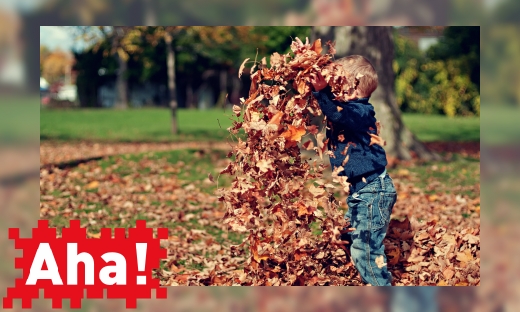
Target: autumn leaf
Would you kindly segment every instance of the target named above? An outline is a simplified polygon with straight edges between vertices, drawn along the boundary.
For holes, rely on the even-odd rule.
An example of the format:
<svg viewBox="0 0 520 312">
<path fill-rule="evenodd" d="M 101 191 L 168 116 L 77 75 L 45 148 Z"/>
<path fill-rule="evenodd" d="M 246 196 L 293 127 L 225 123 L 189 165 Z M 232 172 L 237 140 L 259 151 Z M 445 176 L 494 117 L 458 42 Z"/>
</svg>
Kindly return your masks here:
<svg viewBox="0 0 520 312">
<path fill-rule="evenodd" d="M 317 39 L 317 41 L 316 39 L 310 49 L 313 51 L 314 51 L 318 54 L 321 54 L 322 52 L 321 39 Z"/>
<path fill-rule="evenodd" d="M 238 78 L 240 78 L 244 70 L 245 66 L 245 65 L 249 60 L 251 58 L 246 58 L 240 66 L 239 69 L 238 74 Z"/>
<path fill-rule="evenodd" d="M 238 116 L 239 116 L 240 112 L 241 114 L 241 110 L 240 106 L 236 105 L 235 106 L 234 104 L 232 109 L 234 114 Z"/>
<path fill-rule="evenodd" d="M 386 144 L 386 143 L 382 138 L 377 135 L 369 133 L 369 134 L 371 138 L 369 146 L 371 146 L 375 144 L 377 144 L 381 146 L 385 146 Z"/>
<path fill-rule="evenodd" d="M 271 67 L 273 67 L 281 65 L 283 60 L 282 56 L 278 53 L 277 52 L 273 53 L 270 59 L 270 63 Z"/>
<path fill-rule="evenodd" d="M 297 127 L 290 125 L 288 125 L 288 130 L 282 133 L 281 136 L 285 138 L 286 140 L 300 142 L 301 138 L 306 132 L 305 127 L 299 126 L 301 127 Z"/>
<path fill-rule="evenodd" d="M 313 185 L 311 185 L 309 189 L 310 193 L 315 197 L 317 197 L 323 194 L 326 191 L 322 188 L 318 188 Z"/>
<path fill-rule="evenodd" d="M 94 181 L 90 182 L 90 183 L 86 185 L 86 189 L 89 190 L 91 190 L 99 187 L 99 182 L 97 181 Z"/>
<path fill-rule="evenodd" d="M 281 121 L 284 114 L 285 113 L 281 112 L 282 111 L 278 112 L 272 117 L 268 123 L 268 124 L 272 124 L 277 125 L 279 126 Z"/>
<path fill-rule="evenodd" d="M 381 256 L 376 257 L 375 262 L 378 268 L 380 268 L 380 269 L 387 265 L 387 264 L 388 263 L 384 262 L 384 258 L 383 255 L 379 255 Z"/>
<path fill-rule="evenodd" d="M 95 238 L 97 239 L 101 237 L 101 233 L 95 233 L 87 232 L 87 237 L 91 238 Z"/>
<path fill-rule="evenodd" d="M 258 161 L 256 165 L 260 170 L 262 172 L 266 172 L 271 169 L 272 171 L 272 160 L 268 159 L 263 159 L 259 161 Z"/>
<path fill-rule="evenodd" d="M 306 130 L 310 133 L 315 135 L 318 134 L 319 130 L 317 126 L 315 125 L 309 125 L 311 126 L 307 126 Z"/>
<path fill-rule="evenodd" d="M 469 249 L 467 249 L 463 252 L 461 252 L 457 253 L 456 259 L 459 261 L 467 263 L 473 260 L 473 257 Z"/>
<path fill-rule="evenodd" d="M 449 268 L 447 268 L 443 271 L 443 275 L 447 280 L 451 280 L 453 277 L 455 273 L 453 269 Z"/>
<path fill-rule="evenodd" d="M 306 149 L 307 150 L 312 150 L 314 148 L 314 144 L 312 140 L 310 140 L 306 141 L 303 145 L 302 143 L 302 147 Z"/>
</svg>

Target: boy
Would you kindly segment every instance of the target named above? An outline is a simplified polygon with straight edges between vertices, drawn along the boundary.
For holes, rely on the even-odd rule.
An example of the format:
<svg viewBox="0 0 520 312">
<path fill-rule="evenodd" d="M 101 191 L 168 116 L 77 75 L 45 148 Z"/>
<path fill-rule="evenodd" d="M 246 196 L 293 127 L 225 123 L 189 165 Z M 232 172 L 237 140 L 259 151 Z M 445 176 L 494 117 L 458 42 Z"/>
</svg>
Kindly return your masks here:
<svg viewBox="0 0 520 312">
<path fill-rule="evenodd" d="M 348 209 L 346 215 L 355 231 L 343 234 L 342 239 L 349 241 L 351 258 L 365 283 L 377 286 L 391 286 L 391 275 L 388 271 L 386 263 L 383 241 L 387 231 L 393 206 L 396 201 L 396 191 L 392 180 L 386 172 L 387 158 L 384 150 L 379 144 L 371 144 L 372 136 L 377 135 L 377 128 L 374 108 L 369 102 L 369 98 L 377 87 L 378 81 L 377 75 L 371 63 L 364 56 L 354 55 L 335 60 L 348 72 L 355 76 L 362 75 L 351 100 L 344 102 L 334 101 L 330 88 L 320 74 L 314 76 L 311 82 L 314 89 L 313 93 L 328 121 L 326 134 L 328 139 L 328 147 L 333 153 L 330 158 L 332 170 L 343 167 L 338 176 L 346 176 L 350 186 L 350 191 L 347 199 Z"/>
</svg>

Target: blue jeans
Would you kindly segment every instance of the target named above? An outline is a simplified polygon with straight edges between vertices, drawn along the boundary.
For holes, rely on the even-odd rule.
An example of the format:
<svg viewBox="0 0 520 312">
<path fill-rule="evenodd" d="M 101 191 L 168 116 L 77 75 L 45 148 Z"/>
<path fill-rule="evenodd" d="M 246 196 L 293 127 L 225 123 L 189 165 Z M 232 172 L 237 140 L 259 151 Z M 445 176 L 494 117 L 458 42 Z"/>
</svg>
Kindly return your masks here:
<svg viewBox="0 0 520 312">
<path fill-rule="evenodd" d="M 387 260 L 384 251 L 383 239 L 385 238 L 389 223 L 393 207 L 396 201 L 397 195 L 392 179 L 385 173 L 369 183 L 357 192 L 348 196 L 347 203 L 349 208 L 345 216 L 350 220 L 350 227 L 357 229 L 355 231 L 347 233 L 345 238 L 351 242 L 350 248 L 352 261 L 359 272 L 364 282 L 376 286 L 391 286 L 392 277 L 387 268 Z"/>
</svg>

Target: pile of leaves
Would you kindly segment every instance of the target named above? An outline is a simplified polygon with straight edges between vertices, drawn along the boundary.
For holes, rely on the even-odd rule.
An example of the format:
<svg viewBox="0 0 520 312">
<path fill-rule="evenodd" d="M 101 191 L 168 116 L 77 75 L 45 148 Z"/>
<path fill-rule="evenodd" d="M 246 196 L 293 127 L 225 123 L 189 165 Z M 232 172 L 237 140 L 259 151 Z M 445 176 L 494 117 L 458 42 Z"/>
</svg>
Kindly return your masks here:
<svg viewBox="0 0 520 312">
<path fill-rule="evenodd" d="M 347 226 L 343 215 L 332 195 L 335 185 L 312 182 L 320 178 L 327 166 L 315 158 L 311 163 L 302 157 L 299 144 L 304 136 L 309 136 L 309 140 L 301 145 L 308 150 L 314 150 L 321 158 L 327 149 L 324 132 L 312 123 L 312 117 L 323 114 L 316 100 L 311 94 L 311 80 L 313 75 L 321 74 L 338 100 L 346 100 L 355 88 L 358 79 L 333 62 L 334 45 L 328 41 L 328 54 L 322 54 L 321 40 L 317 39 L 312 45 L 294 41 L 291 47 L 292 52 L 285 55 L 272 54 L 269 68 L 264 57 L 259 64 L 255 61 L 252 70 L 258 65 L 259 69 L 250 76 L 252 81 L 248 100 L 242 100 L 242 107 L 235 105 L 233 109 L 237 117 L 243 116 L 242 120 L 238 119 L 229 130 L 234 136 L 243 130 L 247 136 L 246 142 L 236 135 L 238 142 L 228 156 L 234 159 L 220 174 L 231 174 L 234 178 L 230 188 L 220 189 L 219 198 L 227 207 L 224 223 L 232 230 L 248 234 L 243 243 L 233 248 L 236 254 L 248 253 L 248 258 L 244 265 L 244 273 L 236 283 L 245 285 L 346 285 L 355 273 L 342 246 L 340 230 Z M 338 177 L 341 167 L 335 170 L 335 181 L 347 189 L 346 177 Z M 240 74 L 244 69 L 247 58 L 241 66 Z M 316 145 L 311 139 L 313 135 Z"/>
</svg>

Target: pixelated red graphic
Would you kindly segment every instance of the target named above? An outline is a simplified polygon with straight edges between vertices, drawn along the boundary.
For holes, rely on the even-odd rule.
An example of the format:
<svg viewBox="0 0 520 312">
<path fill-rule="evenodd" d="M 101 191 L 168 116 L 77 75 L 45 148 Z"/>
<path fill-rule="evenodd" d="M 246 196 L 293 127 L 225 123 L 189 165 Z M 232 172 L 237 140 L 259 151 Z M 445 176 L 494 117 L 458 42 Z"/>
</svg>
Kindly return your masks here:
<svg viewBox="0 0 520 312">
<path fill-rule="evenodd" d="M 15 287 L 7 288 L 7 296 L 3 298 L 3 308 L 13 308 L 13 299 L 21 299 L 23 308 L 32 308 L 32 299 L 39 299 L 39 290 L 43 289 L 45 299 L 52 299 L 52 308 L 62 308 L 62 299 L 70 299 L 70 308 L 80 308 L 86 289 L 86 298 L 103 298 L 106 289 L 107 299 L 117 298 L 126 299 L 126 308 L 135 308 L 137 299 L 152 298 L 152 288 L 156 293 L 156 298 L 166 298 L 166 288 L 160 287 L 159 280 L 152 278 L 152 269 L 160 267 L 160 259 L 166 258 L 166 250 L 160 247 L 160 239 L 168 238 L 168 229 L 162 228 L 157 230 L 157 238 L 153 238 L 153 228 L 146 228 L 145 220 L 137 220 L 135 228 L 128 229 L 128 238 L 125 229 L 116 227 L 114 237 L 110 228 L 102 228 L 100 238 L 87 238 L 85 228 L 81 228 L 79 220 L 70 220 L 70 228 L 63 228 L 61 238 L 56 238 L 56 229 L 48 227 L 48 220 L 39 220 L 37 228 L 32 229 L 32 238 L 19 238 L 19 228 L 9 228 L 9 239 L 15 240 L 15 248 L 23 250 L 23 257 L 15 259 L 15 268 L 23 270 L 23 277 L 15 280 Z"/>
</svg>

